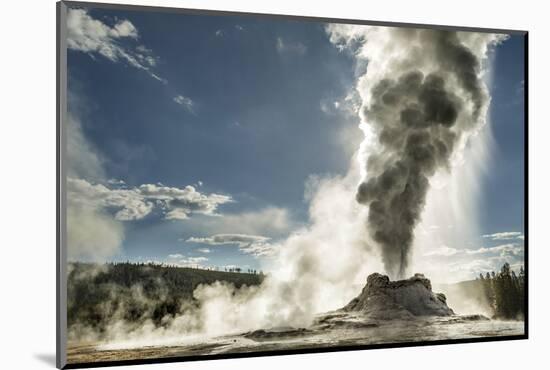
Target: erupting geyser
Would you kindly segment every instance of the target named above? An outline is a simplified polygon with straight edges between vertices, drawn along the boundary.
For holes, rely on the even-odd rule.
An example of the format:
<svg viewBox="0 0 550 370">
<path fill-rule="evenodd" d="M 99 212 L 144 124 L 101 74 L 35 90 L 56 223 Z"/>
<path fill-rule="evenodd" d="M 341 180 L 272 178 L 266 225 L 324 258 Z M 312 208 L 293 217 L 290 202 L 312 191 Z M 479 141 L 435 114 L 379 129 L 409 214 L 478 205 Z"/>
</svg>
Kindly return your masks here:
<svg viewBox="0 0 550 370">
<path fill-rule="evenodd" d="M 482 80 L 482 64 L 488 44 L 499 40 L 499 36 L 435 30 L 394 29 L 382 27 L 365 27 L 362 32 L 344 27 L 332 29 L 332 40 L 348 45 L 361 43 L 357 55 L 367 60 L 367 71 L 361 78 L 357 88 L 362 99 L 361 125 L 366 137 L 362 147 L 361 162 L 363 177 L 356 194 L 357 201 L 369 207 L 367 227 L 371 236 L 380 247 L 386 272 L 393 278 L 406 276 L 415 227 L 420 221 L 430 183 L 430 178 L 440 169 L 450 170 L 453 156 L 463 148 L 469 135 L 476 132 L 485 122 L 488 99 L 487 89 Z"/>
</svg>

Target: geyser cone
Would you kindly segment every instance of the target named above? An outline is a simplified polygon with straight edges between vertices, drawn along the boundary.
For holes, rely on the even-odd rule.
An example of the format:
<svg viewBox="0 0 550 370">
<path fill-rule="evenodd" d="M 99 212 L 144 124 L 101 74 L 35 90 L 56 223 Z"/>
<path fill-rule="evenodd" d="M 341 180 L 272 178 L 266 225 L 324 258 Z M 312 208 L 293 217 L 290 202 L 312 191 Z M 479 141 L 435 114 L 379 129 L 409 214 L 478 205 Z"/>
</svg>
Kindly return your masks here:
<svg viewBox="0 0 550 370">
<path fill-rule="evenodd" d="M 363 289 L 360 295 L 355 298 L 341 310 L 348 312 L 361 312 L 374 319 L 396 319 L 409 318 L 417 316 L 449 316 L 454 315 L 453 310 L 447 306 L 445 294 L 437 293 L 433 293 L 430 280 L 421 274 L 416 274 L 408 279 L 395 281 L 391 281 L 387 276 L 375 273 L 368 276 L 366 285 Z"/>
</svg>

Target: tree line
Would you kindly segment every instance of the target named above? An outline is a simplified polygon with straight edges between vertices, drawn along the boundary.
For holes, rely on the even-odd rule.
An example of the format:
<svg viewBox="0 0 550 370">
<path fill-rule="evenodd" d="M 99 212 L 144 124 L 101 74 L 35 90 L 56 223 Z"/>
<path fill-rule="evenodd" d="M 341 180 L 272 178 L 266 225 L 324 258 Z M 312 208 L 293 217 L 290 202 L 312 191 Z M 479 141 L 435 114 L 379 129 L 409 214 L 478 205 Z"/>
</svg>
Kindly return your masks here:
<svg viewBox="0 0 550 370">
<path fill-rule="evenodd" d="M 494 313 L 494 318 L 509 319 L 523 319 L 525 312 L 525 302 L 526 298 L 525 291 L 525 285 L 526 279 L 524 270 L 522 266 L 517 274 L 513 271 L 508 263 L 505 263 L 499 272 L 488 272 L 484 275 L 482 272 L 477 279 L 482 285 L 483 293 L 492 309 Z"/>
</svg>

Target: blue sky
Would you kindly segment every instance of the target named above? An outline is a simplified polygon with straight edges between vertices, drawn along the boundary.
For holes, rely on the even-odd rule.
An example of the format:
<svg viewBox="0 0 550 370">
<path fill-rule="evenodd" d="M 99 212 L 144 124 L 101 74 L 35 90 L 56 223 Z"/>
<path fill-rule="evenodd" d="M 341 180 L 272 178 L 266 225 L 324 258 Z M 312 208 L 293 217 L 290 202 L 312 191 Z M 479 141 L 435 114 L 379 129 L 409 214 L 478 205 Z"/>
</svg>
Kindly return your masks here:
<svg viewBox="0 0 550 370">
<path fill-rule="evenodd" d="M 524 78 L 524 45 L 522 36 L 513 36 L 507 40 L 495 50 L 493 69 L 493 82 L 490 90 L 492 98 L 490 109 L 490 115 L 492 119 L 492 128 L 496 146 L 492 165 L 490 169 L 490 175 L 485 180 L 483 191 L 482 221 L 483 229 L 489 233 L 514 229 L 519 231 L 523 230 L 522 224 L 524 189 L 524 116 L 523 84 Z"/>
<path fill-rule="evenodd" d="M 263 259 L 293 230 L 307 223 L 308 204 L 304 198 L 304 186 L 311 175 L 344 175 L 362 138 L 356 113 L 349 109 L 357 72 L 353 56 L 339 50 L 330 43 L 322 23 L 232 16 L 205 16 L 162 13 L 87 9 L 69 13 L 68 88 L 71 96 L 69 107 L 89 154 L 80 166 L 93 162 L 100 170 L 89 176 L 77 176 L 86 182 L 78 184 L 83 194 L 110 194 L 95 216 L 116 218 L 117 225 L 102 223 L 118 242 L 109 260 L 151 260 L 212 266 L 238 265 L 245 268 L 261 268 Z M 491 115 L 496 146 L 487 177 L 482 184 L 481 235 L 522 231 L 523 187 L 523 42 L 520 36 L 514 36 L 498 46 L 494 54 Z M 479 236 L 486 247 L 498 247 L 506 239 Z M 120 198 L 132 200 L 137 208 L 130 210 L 120 206 Z M 76 168 L 74 174 L 89 173 Z"/>
</svg>

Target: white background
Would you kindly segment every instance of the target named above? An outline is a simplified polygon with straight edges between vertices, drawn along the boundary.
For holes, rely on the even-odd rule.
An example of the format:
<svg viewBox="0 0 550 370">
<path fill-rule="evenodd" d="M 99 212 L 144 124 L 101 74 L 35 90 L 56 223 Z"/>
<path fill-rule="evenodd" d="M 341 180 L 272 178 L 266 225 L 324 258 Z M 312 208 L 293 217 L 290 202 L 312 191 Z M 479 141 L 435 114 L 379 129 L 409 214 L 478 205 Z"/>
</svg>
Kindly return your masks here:
<svg viewBox="0 0 550 370">
<path fill-rule="evenodd" d="M 0 266 L 0 330 L 1 346 L 0 367 L 7 369 L 53 368 L 55 361 L 55 145 L 55 4 L 54 0 L 12 1 L 2 2 L 1 20 L 0 89 L 2 96 L 0 107 L 0 177 L 0 255 L 2 259 Z M 307 355 L 300 355 L 157 365 L 147 365 L 158 369 L 270 369 L 315 367 L 321 369 L 346 368 L 362 368 L 451 369 L 540 368 L 546 366 L 543 351 L 548 348 L 548 332 L 550 243 L 544 236 L 548 229 L 549 168 L 550 155 L 548 107 L 550 95 L 548 91 L 549 47 L 548 39 L 550 23 L 544 1 L 484 1 L 456 0 L 452 1 L 390 0 L 372 2 L 353 0 L 322 1 L 274 0 L 206 0 L 200 1 L 170 0 L 126 0 L 137 4 L 299 15 L 514 29 L 530 30 L 529 76 L 530 118 L 529 152 L 530 162 L 529 190 L 530 324 L 530 339 L 521 341 L 468 344 Z"/>
</svg>

